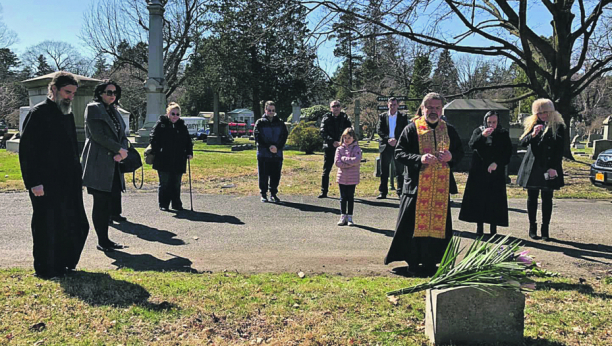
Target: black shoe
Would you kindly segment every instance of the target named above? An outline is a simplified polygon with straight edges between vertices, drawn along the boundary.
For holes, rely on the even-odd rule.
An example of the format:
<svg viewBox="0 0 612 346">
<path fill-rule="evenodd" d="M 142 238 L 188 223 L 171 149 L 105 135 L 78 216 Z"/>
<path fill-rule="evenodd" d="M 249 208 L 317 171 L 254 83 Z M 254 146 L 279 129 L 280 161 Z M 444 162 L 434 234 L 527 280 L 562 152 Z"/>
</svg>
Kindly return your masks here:
<svg viewBox="0 0 612 346">
<path fill-rule="evenodd" d="M 185 209 L 181 206 L 177 207 L 173 207 L 174 210 L 179 211 L 184 211 Z"/>
<path fill-rule="evenodd" d="M 123 216 L 119 215 L 111 215 L 110 218 L 112 221 L 121 222 L 127 221 L 127 218 Z"/>
<path fill-rule="evenodd" d="M 541 238 L 537 236 L 537 224 L 533 223 L 531 225 L 530 223 L 529 233 L 529 237 L 532 239 L 537 240 Z"/>
<path fill-rule="evenodd" d="M 381 193 L 375 198 L 378 199 L 386 199 L 386 196 L 388 195 Z"/>
<path fill-rule="evenodd" d="M 275 195 L 271 195 L 270 200 L 275 203 L 279 203 L 282 201 Z"/>
<path fill-rule="evenodd" d="M 390 271 L 390 273 L 401 276 L 408 277 L 415 277 L 416 275 L 416 273 L 410 270 L 408 266 L 403 266 L 405 267 L 400 267 L 392 268 Z"/>
<path fill-rule="evenodd" d="M 125 247 L 124 245 L 112 242 L 109 243 L 104 245 L 97 245 L 97 249 L 104 252 L 112 252 L 116 249 L 124 249 Z"/>
<path fill-rule="evenodd" d="M 160 207 L 159 209 L 162 211 L 167 211 L 165 212 L 169 211 L 169 208 L 167 207 Z"/>
<path fill-rule="evenodd" d="M 327 198 L 328 196 L 327 197 L 327 192 L 321 192 L 319 196 L 317 197 L 320 198 Z"/>
<path fill-rule="evenodd" d="M 267 203 L 269 201 L 267 197 L 267 195 L 261 195 L 261 199 L 260 199 L 262 203 Z"/>
</svg>

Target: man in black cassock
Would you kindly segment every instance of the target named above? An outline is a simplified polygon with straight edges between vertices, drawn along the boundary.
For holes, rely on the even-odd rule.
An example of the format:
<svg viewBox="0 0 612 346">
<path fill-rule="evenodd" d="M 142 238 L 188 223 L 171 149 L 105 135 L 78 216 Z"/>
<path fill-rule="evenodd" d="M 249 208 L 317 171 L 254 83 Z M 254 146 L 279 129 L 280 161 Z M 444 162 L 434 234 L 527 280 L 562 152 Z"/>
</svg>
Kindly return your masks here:
<svg viewBox="0 0 612 346">
<path fill-rule="evenodd" d="M 450 168 L 461 160 L 464 154 L 458 133 L 453 126 L 440 119 L 444 103 L 442 96 L 436 93 L 430 93 L 422 100 L 420 116 L 404 128 L 395 149 L 395 158 L 404 165 L 404 182 L 400 204 L 400 208 L 394 237 L 384 263 L 388 264 L 395 261 L 406 261 L 409 267 L 394 268 L 395 273 L 406 275 L 420 275 L 429 276 L 434 274 L 452 235 L 452 223 L 449 194 L 451 189 L 452 175 Z"/>
<path fill-rule="evenodd" d="M 32 223 L 34 266 L 37 276 L 44 278 L 62 277 L 68 271 L 75 269 L 78 262 L 88 234 L 89 226 L 83 203 L 82 190 L 82 176 L 74 117 L 71 111 L 71 104 L 78 87 L 78 82 L 72 74 L 65 72 L 57 72 L 48 87 L 48 98 L 31 109 L 24 121 L 19 148 L 19 156 L 24 185 L 28 189 L 33 208 Z"/>
</svg>

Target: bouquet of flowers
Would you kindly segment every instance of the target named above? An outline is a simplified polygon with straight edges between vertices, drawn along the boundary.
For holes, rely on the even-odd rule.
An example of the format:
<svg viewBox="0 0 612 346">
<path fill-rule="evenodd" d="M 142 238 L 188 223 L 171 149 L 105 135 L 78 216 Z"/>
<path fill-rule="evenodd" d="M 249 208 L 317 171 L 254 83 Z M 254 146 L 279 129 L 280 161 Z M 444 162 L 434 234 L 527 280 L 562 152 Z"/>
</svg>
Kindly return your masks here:
<svg viewBox="0 0 612 346">
<path fill-rule="evenodd" d="M 499 237 L 488 242 L 477 239 L 468 249 L 463 259 L 457 264 L 456 262 L 461 252 L 460 247 L 460 237 L 453 236 L 446 250 L 436 274 L 431 278 L 429 282 L 393 291 L 386 293 L 394 296 L 418 292 L 429 289 L 442 289 L 461 286 L 469 286 L 479 289 L 486 290 L 492 287 L 499 287 L 517 290 L 535 290 L 535 283 L 528 278 L 528 271 L 539 265 L 535 262 L 533 258 L 527 255 L 527 251 L 519 252 L 519 240 L 509 242 L 509 235 L 503 238 Z"/>
</svg>

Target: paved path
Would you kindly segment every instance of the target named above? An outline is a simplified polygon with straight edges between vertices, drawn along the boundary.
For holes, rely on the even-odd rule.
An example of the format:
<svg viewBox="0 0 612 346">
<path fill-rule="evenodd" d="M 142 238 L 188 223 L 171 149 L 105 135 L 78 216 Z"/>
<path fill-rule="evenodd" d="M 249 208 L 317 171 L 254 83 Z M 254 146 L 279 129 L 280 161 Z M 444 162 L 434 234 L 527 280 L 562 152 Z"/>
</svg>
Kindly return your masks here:
<svg viewBox="0 0 612 346">
<path fill-rule="evenodd" d="M 81 269 L 114 269 L 118 267 L 128 267 L 137 270 L 176 270 L 262 272 L 288 272 L 325 273 L 349 275 L 387 275 L 389 269 L 402 263 L 385 266 L 382 262 L 392 238 L 398 210 L 398 199 L 379 201 L 372 198 L 356 200 L 355 215 L 356 227 L 337 227 L 336 223 L 339 217 L 339 201 L 335 198 L 320 200 L 314 197 L 282 196 L 283 204 L 262 204 L 256 196 L 240 197 L 216 195 L 194 195 L 194 212 L 171 213 L 158 211 L 156 204 L 156 193 L 125 193 L 123 198 L 124 214 L 130 221 L 115 225 L 110 230 L 111 240 L 129 245 L 128 249 L 106 254 L 95 249 L 97 239 L 92 226 L 88 240 L 79 265 Z M 552 242 L 532 241 L 527 236 L 528 224 L 524 200 L 510 200 L 510 228 L 500 228 L 500 234 L 509 234 L 524 240 L 524 245 L 547 269 L 576 277 L 604 276 L 612 267 L 612 205 L 611 201 L 556 200 L 550 234 L 556 239 Z M 30 221 L 32 208 L 26 193 L 2 193 L 0 197 L 0 214 L 2 218 L 0 229 L 0 268 L 17 267 L 32 268 Z M 465 240 L 466 246 L 474 237 L 474 225 L 457 221 L 458 207 L 453 207 L 454 228 Z M 92 197 L 84 193 L 87 213 L 91 216 Z M 184 206 L 189 207 L 189 194 L 183 194 Z"/>
</svg>

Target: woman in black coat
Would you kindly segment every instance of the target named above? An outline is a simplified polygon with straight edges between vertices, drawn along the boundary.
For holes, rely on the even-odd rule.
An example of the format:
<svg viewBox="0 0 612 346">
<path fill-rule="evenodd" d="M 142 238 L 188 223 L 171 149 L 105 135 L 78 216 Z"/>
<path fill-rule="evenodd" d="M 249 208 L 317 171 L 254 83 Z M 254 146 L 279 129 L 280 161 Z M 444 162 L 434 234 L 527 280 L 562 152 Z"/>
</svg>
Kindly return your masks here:
<svg viewBox="0 0 612 346">
<path fill-rule="evenodd" d="M 94 93 L 94 102 L 87 105 L 85 112 L 85 130 L 86 140 L 82 154 L 81 163 L 83 170 L 83 185 L 87 187 L 88 193 L 93 196 L 93 205 L 92 218 L 98 238 L 98 244 L 97 249 L 106 252 L 125 247 L 110 240 L 108 234 L 109 222 L 113 210 L 119 209 L 116 203 L 120 203 L 120 193 L 125 190 L 124 176 L 119 172 L 119 163 L 127 157 L 128 140 L 125 134 L 126 125 L 116 109 L 118 102 L 121 97 L 121 89 L 115 82 L 108 80 L 96 86 Z"/>
<path fill-rule="evenodd" d="M 191 160 L 193 156 L 193 144 L 186 126 L 184 122 L 180 117 L 181 111 L 180 107 L 177 103 L 171 102 L 167 108 L 167 114 L 161 116 L 151 132 L 150 141 L 152 152 L 154 154 L 153 169 L 157 170 L 159 178 L 158 201 L 160 210 L 167 211 L 172 202 L 172 209 L 179 211 L 183 210 L 182 203 L 180 197 L 180 189 L 182 176 L 186 171 L 187 159 Z"/>
<path fill-rule="evenodd" d="M 484 223 L 490 224 L 490 231 L 492 235 L 496 234 L 498 226 L 508 227 L 508 211 L 505 168 L 509 162 L 512 151 L 512 145 L 508 131 L 500 126 L 498 113 L 491 111 L 485 115 L 483 125 L 474 130 L 470 140 L 469 145 L 473 152 L 470 170 L 464 194 L 459 217 L 460 220 L 477 224 L 477 235 L 483 236 Z"/>
<path fill-rule="evenodd" d="M 547 99 L 537 99 L 532 106 L 532 115 L 524 120 L 525 131 L 521 137 L 521 145 L 528 148 L 518 172 L 517 185 L 524 187 L 528 190 L 527 206 L 530 225 L 529 230 L 529 236 L 533 239 L 538 239 L 536 218 L 538 203 L 538 197 L 541 191 L 542 205 L 542 216 L 541 235 L 543 240 L 549 240 L 549 224 L 551 220 L 553 191 L 558 190 L 564 185 L 562 163 L 564 139 L 564 122 L 561 115 L 555 110 L 553 102 Z"/>
</svg>

